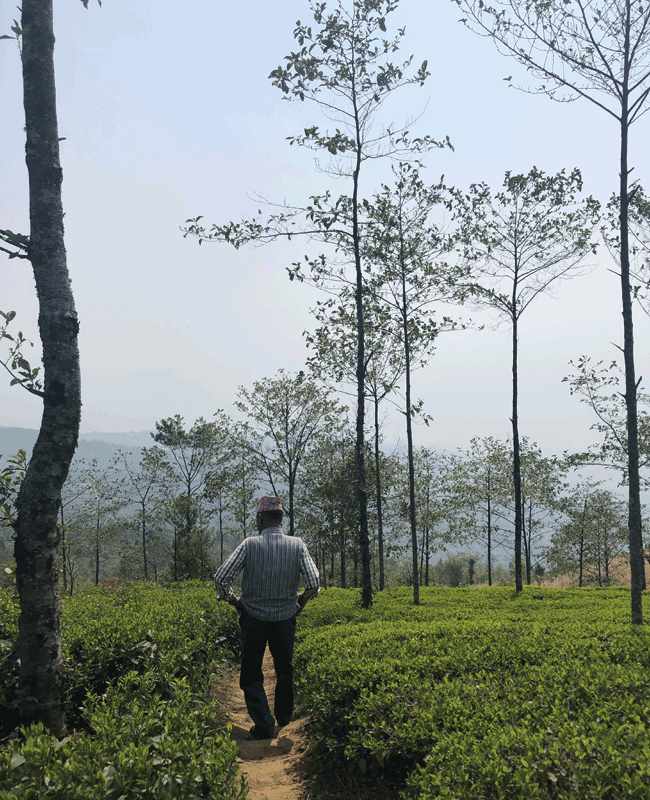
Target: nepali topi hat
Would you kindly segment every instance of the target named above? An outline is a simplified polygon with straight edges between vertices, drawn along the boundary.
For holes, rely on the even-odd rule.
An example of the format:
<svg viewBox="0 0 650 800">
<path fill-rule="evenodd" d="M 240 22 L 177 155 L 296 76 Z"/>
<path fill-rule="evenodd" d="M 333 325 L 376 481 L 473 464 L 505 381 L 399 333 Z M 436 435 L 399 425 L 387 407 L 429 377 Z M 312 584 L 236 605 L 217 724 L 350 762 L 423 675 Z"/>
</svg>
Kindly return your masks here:
<svg viewBox="0 0 650 800">
<path fill-rule="evenodd" d="M 283 511 L 282 503 L 279 497 L 266 495 L 260 498 L 258 505 L 258 513 L 265 511 Z"/>
</svg>

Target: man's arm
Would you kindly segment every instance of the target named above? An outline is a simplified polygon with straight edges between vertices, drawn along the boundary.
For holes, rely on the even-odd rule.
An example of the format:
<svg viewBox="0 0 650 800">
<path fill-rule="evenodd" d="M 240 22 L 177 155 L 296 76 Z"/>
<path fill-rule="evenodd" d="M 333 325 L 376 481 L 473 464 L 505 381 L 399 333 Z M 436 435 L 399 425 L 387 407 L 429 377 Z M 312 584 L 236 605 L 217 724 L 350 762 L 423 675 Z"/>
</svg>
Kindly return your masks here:
<svg viewBox="0 0 650 800">
<path fill-rule="evenodd" d="M 216 591 L 222 597 L 230 604 L 239 609 L 243 608 L 239 599 L 232 590 L 232 584 L 237 575 L 242 571 L 245 564 L 246 556 L 245 542 L 242 542 L 229 557 L 219 568 L 214 576 Z"/>
<path fill-rule="evenodd" d="M 307 602 L 319 593 L 320 586 L 319 573 L 317 568 L 310 556 L 304 542 L 303 541 L 300 564 L 300 570 L 305 582 L 305 590 L 298 595 L 299 614 L 303 610 Z"/>
</svg>

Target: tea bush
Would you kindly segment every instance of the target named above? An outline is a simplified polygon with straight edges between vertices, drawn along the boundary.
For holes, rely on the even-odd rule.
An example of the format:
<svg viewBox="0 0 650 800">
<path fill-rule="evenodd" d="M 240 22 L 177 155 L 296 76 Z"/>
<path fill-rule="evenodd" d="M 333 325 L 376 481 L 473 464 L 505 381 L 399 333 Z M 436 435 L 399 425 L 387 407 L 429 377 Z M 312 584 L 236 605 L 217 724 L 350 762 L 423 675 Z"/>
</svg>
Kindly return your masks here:
<svg viewBox="0 0 650 800">
<path fill-rule="evenodd" d="M 15 593 L 6 587 L 0 590 L 0 677 L 0 720 L 11 720 L 13 708 L 17 690 L 18 672 L 18 660 L 15 650 L 18 628 L 19 607 Z M 0 722 L 0 733 L 4 726 Z"/>
<path fill-rule="evenodd" d="M 238 650 L 238 628 L 233 610 L 218 602 L 212 585 L 189 582 L 165 588 L 149 584 L 124 585 L 113 590 L 101 586 L 88 588 L 65 600 L 62 615 L 63 655 L 62 681 L 66 698 L 66 722 L 72 734 L 59 742 L 38 724 L 22 730 L 19 739 L 0 751 L 0 800 L 35 800 L 39 798 L 127 800 L 134 798 L 212 798 L 219 800 L 236 800 L 245 796 L 245 787 L 238 782 L 237 750 L 227 731 L 217 732 L 210 686 L 215 660 L 233 659 Z M 0 591 L 2 699 L 9 709 L 16 701 L 17 663 L 15 653 L 18 611 L 17 600 L 7 592 Z"/>
<path fill-rule="evenodd" d="M 300 693 L 310 713 L 312 733 L 323 741 L 332 757 L 365 774 L 395 781 L 409 800 L 436 798 L 475 800 L 486 798 L 594 799 L 650 798 L 650 699 L 647 692 L 650 645 L 648 630 L 629 626 L 629 590 L 528 590 L 518 597 L 508 588 L 490 590 L 422 589 L 422 605 L 414 607 L 407 590 L 392 590 L 377 596 L 372 613 L 356 607 L 355 593 L 328 590 L 304 613 L 296 659 Z"/>
<path fill-rule="evenodd" d="M 245 786 L 238 783 L 237 749 L 227 730 L 217 733 L 214 729 L 209 705 L 196 702 L 185 678 L 172 683 L 168 702 L 155 693 L 151 676 L 133 671 L 120 678 L 102 697 L 90 696 L 86 702 L 86 714 L 90 729 L 79 737 L 67 737 L 60 741 L 48 734 L 40 723 L 22 731 L 23 741 L 0 752 L 0 800 L 34 800 L 44 798 L 55 800 L 126 800 L 130 798 L 207 798 L 211 800 L 239 800 L 246 795 Z"/>
<path fill-rule="evenodd" d="M 237 655 L 238 629 L 235 615 L 225 603 L 217 603 L 213 586 L 194 582 L 184 582 L 167 588 L 152 584 L 138 583 L 122 585 L 113 591 L 102 586 L 91 587 L 66 601 L 62 615 L 64 682 L 71 718 L 76 720 L 75 713 L 81 706 L 88 691 L 100 693 L 113 681 L 129 670 L 153 673 L 157 678 L 156 690 L 164 695 L 169 680 L 186 677 L 195 690 L 208 687 L 212 659 L 217 651 L 224 657 Z"/>
</svg>

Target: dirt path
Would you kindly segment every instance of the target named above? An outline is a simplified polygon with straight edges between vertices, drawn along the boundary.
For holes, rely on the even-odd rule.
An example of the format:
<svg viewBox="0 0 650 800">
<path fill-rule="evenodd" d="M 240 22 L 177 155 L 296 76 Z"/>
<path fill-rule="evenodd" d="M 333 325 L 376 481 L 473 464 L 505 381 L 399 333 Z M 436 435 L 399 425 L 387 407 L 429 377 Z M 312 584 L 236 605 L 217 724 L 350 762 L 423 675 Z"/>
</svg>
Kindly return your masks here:
<svg viewBox="0 0 650 800">
<path fill-rule="evenodd" d="M 275 728 L 273 739 L 262 741 L 247 740 L 252 722 L 247 712 L 242 691 L 239 687 L 239 671 L 233 677 L 227 702 L 227 714 L 233 730 L 233 738 L 238 746 L 241 760 L 240 771 L 246 777 L 249 789 L 249 800 L 302 800 L 304 794 L 301 775 L 302 758 L 308 747 L 308 743 L 304 730 L 308 718 L 301 718 L 293 721 L 283 728 Z M 263 665 L 266 691 L 271 699 L 275 684 L 275 676 L 272 659 L 267 648 Z"/>
</svg>

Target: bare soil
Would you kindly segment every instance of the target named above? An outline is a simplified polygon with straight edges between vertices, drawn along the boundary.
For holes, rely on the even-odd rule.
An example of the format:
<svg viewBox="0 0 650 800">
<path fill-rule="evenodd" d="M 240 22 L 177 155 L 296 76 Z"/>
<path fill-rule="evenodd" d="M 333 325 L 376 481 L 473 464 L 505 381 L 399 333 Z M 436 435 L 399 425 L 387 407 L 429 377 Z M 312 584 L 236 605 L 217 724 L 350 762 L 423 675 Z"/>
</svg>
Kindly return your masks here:
<svg viewBox="0 0 650 800">
<path fill-rule="evenodd" d="M 293 720 L 282 728 L 275 727 L 273 739 L 260 741 L 248 739 L 252 723 L 247 711 L 242 691 L 239 687 L 239 670 L 231 676 L 231 683 L 225 701 L 226 716 L 232 727 L 232 736 L 238 747 L 240 759 L 240 775 L 245 776 L 249 789 L 248 800 L 304 800 L 306 792 L 304 765 L 309 747 L 305 731 L 308 718 L 304 717 Z M 275 683 L 275 676 L 272 659 L 267 648 L 263 665 L 266 691 L 272 699 Z"/>
</svg>

